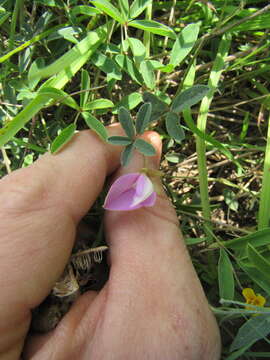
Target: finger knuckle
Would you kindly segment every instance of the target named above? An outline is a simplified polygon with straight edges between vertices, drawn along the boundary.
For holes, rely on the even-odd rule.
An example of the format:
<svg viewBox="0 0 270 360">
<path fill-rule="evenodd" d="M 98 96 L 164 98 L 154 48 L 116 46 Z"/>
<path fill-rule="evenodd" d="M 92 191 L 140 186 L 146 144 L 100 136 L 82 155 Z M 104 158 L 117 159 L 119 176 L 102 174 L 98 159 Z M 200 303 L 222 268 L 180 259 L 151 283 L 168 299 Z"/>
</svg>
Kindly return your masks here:
<svg viewBox="0 0 270 360">
<path fill-rule="evenodd" d="M 26 212 L 30 212 L 37 211 L 43 208 L 48 204 L 48 188 L 45 180 L 36 173 L 35 177 L 29 176 L 29 171 L 23 171 L 28 169 L 22 169 L 16 173 L 12 174 L 5 179 L 0 182 L 0 196 L 1 212 L 7 215 L 16 215 L 23 214 Z"/>
</svg>

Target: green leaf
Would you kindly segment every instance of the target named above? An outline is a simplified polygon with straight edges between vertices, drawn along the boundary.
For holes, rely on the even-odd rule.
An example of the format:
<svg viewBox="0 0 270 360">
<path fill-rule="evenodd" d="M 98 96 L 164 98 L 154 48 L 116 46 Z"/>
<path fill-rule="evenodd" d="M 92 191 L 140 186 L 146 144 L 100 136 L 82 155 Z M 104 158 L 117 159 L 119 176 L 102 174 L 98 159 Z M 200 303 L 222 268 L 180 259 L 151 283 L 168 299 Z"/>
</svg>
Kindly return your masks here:
<svg viewBox="0 0 270 360">
<path fill-rule="evenodd" d="M 71 16 L 84 15 L 90 16 L 94 16 L 101 13 L 100 12 L 98 9 L 97 9 L 90 6 L 84 5 L 78 5 L 73 7 L 72 7 L 70 11 Z"/>
<path fill-rule="evenodd" d="M 104 98 L 100 98 L 87 103 L 83 108 L 84 111 L 89 110 L 87 111 L 91 110 L 102 109 L 107 108 L 114 107 L 114 106 L 113 102 L 109 100 Z"/>
<path fill-rule="evenodd" d="M 39 41 L 40 41 L 46 37 L 47 37 L 58 29 L 63 28 L 63 27 L 62 23 L 61 25 L 57 25 L 45 31 L 44 31 L 33 37 L 29 40 L 25 42 L 21 43 L 21 45 L 17 46 L 13 49 L 4 55 L 2 56 L 0 56 L 0 63 L 2 63 L 6 61 L 12 56 L 17 53 L 20 52 L 30 46 Z"/>
<path fill-rule="evenodd" d="M 153 0 L 134 0 L 132 4 L 131 3 L 130 12 L 130 18 L 133 18 L 131 19 L 138 17 L 146 8 L 152 1 Z"/>
<path fill-rule="evenodd" d="M 135 130 L 133 122 L 130 114 L 128 110 L 121 106 L 118 112 L 119 122 L 120 122 L 122 127 L 125 131 L 128 137 L 132 139 L 135 135 Z"/>
<path fill-rule="evenodd" d="M 119 66 L 136 82 L 141 85 L 143 83 L 143 79 L 141 75 L 137 69 L 134 64 L 129 58 L 127 55 L 117 55 L 115 58 L 116 61 Z"/>
<path fill-rule="evenodd" d="M 168 105 L 164 102 L 160 100 L 157 96 L 152 94 L 148 92 L 144 92 L 143 97 L 144 102 L 150 102 L 152 106 L 152 110 L 151 121 L 153 121 L 159 119 L 165 112 L 169 110 Z"/>
<path fill-rule="evenodd" d="M 52 87 L 43 87 L 39 90 L 38 94 L 40 95 L 44 95 L 50 97 L 50 98 L 56 100 L 54 101 L 60 102 L 78 111 L 81 110 L 76 102 L 70 95 L 63 91 L 63 90 Z"/>
<path fill-rule="evenodd" d="M 28 149 L 30 149 L 43 154 L 47 152 L 47 149 L 31 143 L 23 141 L 23 140 L 17 138 L 14 138 L 10 141 L 12 141 L 21 147 Z"/>
<path fill-rule="evenodd" d="M 29 74 L 29 82 L 36 78 L 45 78 L 56 74 L 57 73 L 64 71 L 67 73 L 71 72 L 71 65 L 76 61 L 78 62 L 81 58 L 86 58 L 85 61 L 89 58 L 90 54 L 93 53 L 100 44 L 101 34 L 101 28 L 96 32 L 91 32 L 81 41 L 77 44 L 71 49 L 58 59 L 51 64 L 37 71 L 31 76 Z M 103 32 L 103 38 L 105 35 L 104 30 Z M 65 77 L 69 76 L 66 73 Z"/>
<path fill-rule="evenodd" d="M 244 249 L 248 244 L 252 244 L 253 247 L 259 247 L 263 246 L 268 245 L 270 244 L 270 228 L 267 228 L 262 230 L 256 231 L 248 235 L 241 237 L 235 238 L 235 239 L 222 242 L 222 245 L 229 248 L 233 249 L 238 250 Z"/>
<path fill-rule="evenodd" d="M 35 73 L 39 71 L 43 68 L 45 67 L 45 63 L 44 58 L 37 58 L 31 65 L 28 74 L 28 83 L 31 90 L 34 90 L 35 86 L 36 86 L 40 79 L 40 77 L 35 77 Z"/>
<path fill-rule="evenodd" d="M 60 0 L 37 0 L 36 2 L 43 5 L 52 7 L 56 7 L 63 8 L 63 2 L 62 4 Z"/>
<path fill-rule="evenodd" d="M 119 108 L 122 106 L 129 110 L 131 110 L 137 106 L 141 101 L 142 103 L 142 96 L 141 94 L 137 92 L 134 92 L 130 94 L 122 98 L 122 99 L 115 107 L 112 112 L 114 114 L 116 114 L 117 113 Z"/>
<path fill-rule="evenodd" d="M 156 21 L 150 20 L 133 20 L 128 23 L 128 26 L 130 26 L 159 35 L 167 37 L 174 39 L 176 38 L 176 36 L 173 30 L 169 27 L 163 24 Z"/>
<path fill-rule="evenodd" d="M 233 162 L 235 163 L 235 159 L 230 150 L 226 148 L 223 144 L 218 141 L 211 136 L 204 132 L 199 129 L 195 124 L 193 120 L 189 110 L 184 110 L 184 120 L 192 132 L 215 147 L 229 159 Z"/>
<path fill-rule="evenodd" d="M 29 100 L 35 98 L 36 94 L 36 93 L 33 92 L 26 88 L 21 90 L 20 90 L 19 94 L 17 96 L 17 100 L 25 100 L 25 99 Z"/>
<path fill-rule="evenodd" d="M 95 7 L 102 11 L 122 25 L 124 25 L 125 21 L 125 19 L 120 13 L 117 8 L 112 5 L 109 1 L 105 0 L 94 0 L 89 2 L 96 6 Z"/>
<path fill-rule="evenodd" d="M 223 191 L 224 197 L 225 203 L 226 203 L 230 210 L 235 211 L 235 213 L 238 209 L 239 204 L 236 197 L 234 192 L 230 190 L 226 189 Z"/>
<path fill-rule="evenodd" d="M 100 137 L 102 139 L 105 141 L 107 141 L 108 137 L 107 131 L 104 125 L 99 120 L 89 113 L 85 112 L 82 112 L 82 115 L 85 121 L 89 128 L 96 132 Z"/>
<path fill-rule="evenodd" d="M 241 359 L 241 355 L 242 355 L 247 351 L 250 346 L 248 345 L 243 347 L 242 347 L 238 350 L 232 353 L 228 356 L 227 355 L 226 360 L 237 360 Z"/>
<path fill-rule="evenodd" d="M 165 119 L 166 127 L 168 133 L 176 142 L 181 143 L 181 141 L 185 138 L 185 134 L 183 129 L 181 125 L 180 124 L 180 120 L 179 115 L 173 112 L 168 112 Z"/>
<path fill-rule="evenodd" d="M 98 51 L 96 51 L 92 56 L 90 60 L 91 60 L 92 64 L 97 67 L 101 70 L 107 75 L 109 79 L 113 79 L 120 80 L 122 79 L 122 75 L 121 71 L 119 67 L 115 62 L 115 61 L 106 56 L 102 53 Z"/>
<path fill-rule="evenodd" d="M 261 314 L 251 318 L 242 325 L 239 330 L 230 347 L 230 352 L 238 349 L 249 344 L 250 346 L 259 340 L 267 337 L 270 332 L 270 318 L 269 314 Z"/>
<path fill-rule="evenodd" d="M 146 55 L 146 49 L 144 45 L 139 39 L 131 37 L 127 37 L 129 38 L 127 39 L 130 46 L 132 52 L 134 56 L 136 64 L 137 63 L 139 63 L 144 60 L 144 59 Z"/>
<path fill-rule="evenodd" d="M 156 60 L 148 60 L 151 64 L 153 68 L 153 69 L 158 70 L 160 70 L 162 72 L 169 73 L 173 71 L 174 70 L 174 66 L 171 64 L 169 64 L 165 65 L 160 62 Z"/>
<path fill-rule="evenodd" d="M 232 300 L 234 299 L 234 283 L 233 268 L 231 262 L 227 253 L 222 247 L 220 250 L 220 255 L 218 265 L 218 273 L 219 291 L 219 295 L 221 299 Z"/>
<path fill-rule="evenodd" d="M 199 33 L 200 24 L 189 24 L 183 29 L 177 38 L 173 46 L 170 57 L 170 64 L 177 66 L 181 63 L 190 52 L 195 44 Z"/>
<path fill-rule="evenodd" d="M 151 144 L 140 138 L 139 138 L 135 140 L 134 145 L 137 150 L 143 154 L 147 156 L 154 156 L 156 154 L 156 150 L 155 149 Z"/>
<path fill-rule="evenodd" d="M 0 15 L 0 26 L 2 26 L 2 25 L 10 16 L 10 12 L 7 12 Z"/>
<path fill-rule="evenodd" d="M 172 103 L 171 110 L 177 113 L 190 108 L 193 105 L 199 102 L 209 91 L 210 90 L 208 86 L 204 85 L 195 85 L 182 92 L 174 98 L 173 102 Z"/>
<path fill-rule="evenodd" d="M 235 32 L 235 31 L 239 32 L 243 32 L 255 30 L 259 30 L 268 29 L 270 26 L 270 15 L 268 10 L 265 14 L 261 14 L 261 15 L 253 19 L 246 21 L 243 23 L 237 26 L 236 26 L 229 30 L 231 32 Z"/>
<path fill-rule="evenodd" d="M 81 90 L 83 91 L 80 95 L 80 107 L 83 107 L 87 103 L 89 96 L 90 91 L 86 91 L 89 90 L 90 90 L 90 77 L 87 71 L 83 69 L 82 68 L 81 75 Z"/>
<path fill-rule="evenodd" d="M 269 274 L 270 272 L 270 262 L 263 256 L 250 244 L 247 245 L 247 250 L 248 258 L 255 268 L 256 268 L 261 272 L 265 274 Z"/>
<path fill-rule="evenodd" d="M 122 16 L 125 18 L 126 21 L 129 17 L 129 0 L 118 0 L 118 1 L 121 11 Z"/>
<path fill-rule="evenodd" d="M 126 147 L 122 152 L 121 155 L 121 159 L 120 159 L 122 167 L 123 166 L 127 166 L 129 164 L 132 157 L 133 152 L 134 148 L 134 146 L 135 145 L 131 144 L 127 146 Z"/>
<path fill-rule="evenodd" d="M 51 147 L 50 149 L 53 154 L 60 151 L 63 147 L 65 145 L 71 140 L 74 134 L 76 129 L 76 125 L 74 124 L 75 123 L 71 124 L 61 131 L 61 132 L 54 140 L 51 145 Z"/>
<path fill-rule="evenodd" d="M 136 123 L 136 130 L 138 134 L 142 134 L 151 121 L 152 106 L 151 103 L 144 103 L 140 108 L 137 114 Z"/>
<path fill-rule="evenodd" d="M 168 153 L 165 155 L 165 159 L 170 162 L 176 164 L 178 164 L 182 160 L 183 162 L 183 159 L 180 154 L 179 154 L 175 152 L 171 152 L 173 153 Z M 187 241 L 186 237 L 185 239 L 185 243 Z M 202 239 L 201 237 L 200 240 Z"/>
<path fill-rule="evenodd" d="M 130 138 L 121 136 L 112 136 L 108 138 L 108 142 L 114 145 L 119 145 L 124 146 L 128 145 L 132 143 L 132 140 Z"/>
<path fill-rule="evenodd" d="M 268 294 L 270 293 L 270 283 L 269 274 L 267 273 L 268 274 L 263 273 L 251 264 L 250 264 L 249 260 L 240 261 L 238 260 L 237 262 L 240 268 L 247 274 L 249 278 L 261 288 Z"/>
<path fill-rule="evenodd" d="M 146 60 L 147 61 L 142 61 L 140 65 L 140 71 L 143 77 L 145 83 L 148 88 L 152 90 L 155 88 L 155 75 L 150 61 Z"/>
<path fill-rule="evenodd" d="M 57 39 L 62 38 L 75 44 L 78 44 L 78 39 L 74 36 L 77 35 L 81 34 L 81 32 L 80 28 L 72 27 L 65 27 L 63 28 L 58 30 L 49 37 L 49 41 Z"/>
</svg>

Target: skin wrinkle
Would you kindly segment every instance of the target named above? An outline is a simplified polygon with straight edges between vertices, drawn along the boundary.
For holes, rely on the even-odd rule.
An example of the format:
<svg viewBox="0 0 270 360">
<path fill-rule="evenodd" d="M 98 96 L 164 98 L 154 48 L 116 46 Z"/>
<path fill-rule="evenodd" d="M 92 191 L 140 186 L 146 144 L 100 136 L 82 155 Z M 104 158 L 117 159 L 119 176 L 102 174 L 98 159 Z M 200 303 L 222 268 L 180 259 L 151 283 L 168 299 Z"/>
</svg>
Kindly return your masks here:
<svg viewBox="0 0 270 360">
<path fill-rule="evenodd" d="M 43 231 L 42 233 L 35 235 L 43 239 L 40 241 L 34 242 L 31 247 L 22 247 L 20 244 L 24 237 L 24 231 L 25 227 L 20 222 L 29 215 L 22 215 L 23 219 L 18 219 L 17 224 L 19 225 L 17 232 L 12 240 L 14 249 L 19 249 L 19 251 L 15 252 L 7 263 L 7 267 L 14 267 L 13 276 L 16 280 L 16 273 L 20 277 L 24 267 L 24 258 L 38 259 L 32 263 L 31 273 L 35 277 L 36 275 L 35 268 L 40 267 L 39 260 L 43 253 L 46 253 L 48 248 L 53 248 L 54 246 L 55 238 L 50 236 L 50 227 L 40 227 Z M 71 231 L 71 227 L 66 225 L 71 222 L 65 215 L 66 221 L 64 221 L 63 215 L 60 224 L 54 216 L 52 216 L 49 210 L 43 216 L 46 221 L 54 226 L 54 232 L 59 226 L 59 233 L 63 233 L 62 229 L 65 228 L 69 231 L 69 236 L 72 237 L 72 232 L 75 233 L 75 228 Z M 24 305 L 31 308 L 37 306 L 37 302 L 39 303 L 42 299 L 36 299 L 31 296 Z M 37 224 L 36 222 L 34 223 L 29 223 L 27 229 L 30 233 L 35 231 Z M 2 238 L 3 243 L 2 250 L 5 243 L 8 251 L 9 243 Z M 23 286 L 26 294 L 28 291 L 24 284 L 19 284 L 19 286 Z M 51 262 L 51 258 L 47 256 L 46 260 L 49 264 Z M 51 250 L 50 255 L 57 258 L 57 254 L 54 254 Z M 61 268 L 57 276 L 61 275 L 62 270 Z M 71 251 L 72 245 L 70 241 L 70 253 Z M 14 286 L 11 282 L 10 287 Z M 44 274 L 45 279 L 48 277 Z M 41 216 L 39 220 L 43 220 Z M 30 230 L 32 226 L 34 230 Z M 54 224 L 56 220 L 58 223 Z M 39 277 L 44 275 L 40 274 Z M 68 255 L 66 259 L 68 259 Z"/>
<path fill-rule="evenodd" d="M 47 200 L 48 199 L 47 186 L 44 182 L 42 177 L 33 181 L 33 178 L 26 188 L 24 181 L 24 177 L 28 177 L 26 170 L 24 175 L 23 171 L 19 173 L 15 172 L 7 185 L 6 182 L 0 182 L 0 189 L 1 213 L 7 216 L 11 216 L 15 218 L 27 212 L 33 213 L 42 211 L 51 206 L 50 205 Z M 23 185 L 20 183 L 23 182 Z"/>
<path fill-rule="evenodd" d="M 148 310 L 144 309 L 143 313 L 147 313 L 148 315 L 148 322 L 149 320 L 149 316 L 151 313 L 153 314 L 150 316 L 150 320 L 154 315 L 154 319 L 158 314 L 160 310 L 160 313 L 167 313 L 167 311 L 162 311 L 162 308 L 158 307 L 159 310 L 157 314 L 154 314 L 152 312 L 155 307 L 155 304 L 153 304 L 153 299 L 152 299 L 147 306 Z M 117 284 L 114 283 L 114 287 L 116 286 L 116 290 L 114 288 L 114 292 L 117 291 L 114 294 L 114 298 L 116 297 L 120 299 L 121 298 L 125 297 L 127 295 L 125 291 L 125 293 L 120 292 L 120 294 L 118 289 L 125 288 L 125 284 L 119 284 L 119 280 Z M 131 287 L 130 292 L 131 298 L 134 298 L 134 302 L 136 303 L 137 298 L 140 297 L 140 292 L 138 292 L 138 288 L 136 291 L 133 287 Z M 127 306 L 126 311 L 122 304 L 121 309 L 121 313 L 122 315 L 124 310 L 132 316 L 133 312 L 132 307 L 131 309 L 129 305 L 133 303 L 125 303 Z M 144 285 L 146 288 L 153 287 L 155 288 L 153 290 L 157 288 L 154 282 L 154 285 L 152 279 L 151 279 Z M 137 273 L 136 276 L 134 274 L 133 279 L 136 283 L 138 279 L 142 278 L 141 274 L 142 275 L 145 275 L 144 273 L 140 274 L 141 273 Z M 136 298 L 135 298 L 131 295 L 135 293 L 136 293 Z M 128 320 L 132 322 L 132 318 L 130 318 L 129 314 Z M 140 322 L 139 324 L 139 328 L 140 330 L 142 325 Z M 143 280 L 144 282 L 146 281 L 145 276 L 144 276 Z M 137 269 L 141 268 L 137 265 Z M 129 268 L 129 273 L 133 273 L 131 272 Z M 150 288 L 150 293 L 152 293 L 151 289 Z M 147 270 L 145 273 L 148 274 Z M 132 340 L 136 343 L 134 339 Z M 136 358 L 137 359 L 135 356 L 134 359 Z M 113 278 L 113 273 L 112 276 Z M 130 276 L 129 279 L 130 281 Z"/>
<path fill-rule="evenodd" d="M 31 212 L 35 210 L 39 211 L 47 208 L 53 205 L 64 211 L 67 209 L 73 213 L 74 204 L 67 201 L 62 189 L 54 190 L 55 184 L 54 178 L 59 171 L 59 161 L 55 163 L 54 158 L 61 155 L 61 151 L 58 155 L 54 155 L 46 154 L 40 157 L 41 160 L 33 164 L 31 169 L 27 168 L 21 169 L 12 173 L 8 178 L 4 177 L 0 182 L 0 193 L 5 194 L 4 199 L 0 196 L 2 206 L 7 212 L 9 208 L 15 212 L 13 215 L 16 216 L 23 212 Z M 101 151 L 97 152 L 99 157 L 92 153 L 88 155 L 87 151 L 84 155 L 89 160 L 85 161 L 91 166 L 91 174 L 92 182 L 99 185 L 100 191 L 104 182 L 107 169 L 116 166 L 111 160 L 110 150 L 100 145 L 100 140 L 87 131 L 80 133 L 80 142 L 85 137 L 90 138 L 92 143 L 96 140 Z M 29 171 L 31 173 L 34 166 L 36 169 L 35 174 L 39 177 L 34 179 L 28 176 Z M 77 214 L 72 214 L 75 224 L 78 220 Z M 70 143 L 69 148 L 77 140 L 78 134 Z M 72 162 L 73 153 L 67 149 L 71 154 L 68 162 Z M 25 187 L 25 177 L 29 182 L 29 186 Z M 60 163 L 60 167 L 66 167 L 67 164 Z M 7 185 L 7 189 L 3 188 L 4 191 L 1 191 L 1 187 Z M 24 187 L 20 186 L 21 181 Z M 50 189 L 54 189 L 53 193 Z M 14 187 L 12 190 L 12 183 Z M 102 179 L 99 178 L 103 175 Z"/>
<path fill-rule="evenodd" d="M 179 222 L 177 218 L 173 212 L 172 211 L 168 211 L 168 215 L 167 217 L 164 213 L 160 213 L 160 211 L 158 211 L 164 207 L 162 206 L 168 206 L 168 199 L 163 194 L 161 195 L 157 194 L 157 202 L 159 202 L 158 206 L 157 207 L 149 207 L 143 208 L 144 211 L 162 220 L 165 220 L 165 222 L 170 223 L 179 227 Z M 159 209 L 157 212 L 156 208 L 158 207 Z"/>
<path fill-rule="evenodd" d="M 158 245 L 165 245 L 165 248 L 172 244 L 174 247 L 176 243 L 180 243 L 179 238 L 181 238 L 181 234 L 179 230 L 179 225 L 178 221 L 171 220 L 165 217 L 165 222 L 163 216 L 159 212 L 155 212 L 154 208 L 150 211 L 151 217 L 147 214 L 149 213 L 148 208 L 143 208 L 138 210 L 136 218 L 130 213 L 125 213 L 125 222 L 122 218 L 122 213 L 118 213 L 110 214 L 110 220 L 108 226 L 112 226 L 110 225 L 113 224 L 116 235 L 114 238 L 109 240 L 111 246 L 111 250 L 113 249 L 115 241 L 114 239 L 118 239 L 121 237 L 121 241 L 117 240 L 117 243 L 121 243 L 121 246 L 125 246 L 123 245 L 130 240 L 121 234 L 125 234 L 126 232 L 134 227 L 137 233 L 141 233 L 141 237 L 143 240 L 145 232 L 151 234 L 153 227 L 153 223 L 159 224 L 159 226 L 165 228 L 170 227 L 174 225 L 177 236 L 177 240 L 173 239 L 168 243 L 165 236 L 164 240 Z M 140 220 L 147 217 L 148 221 L 147 223 Z M 155 239 L 149 239 L 150 242 L 155 241 Z M 139 224 L 143 224 L 142 228 Z M 158 220 L 161 218 L 162 222 Z"/>
<path fill-rule="evenodd" d="M 120 233 L 116 233 L 114 234 L 116 238 L 117 238 L 119 243 L 121 243 L 121 246 L 124 247 L 125 239 L 123 235 L 123 238 L 119 238 L 120 235 L 122 230 L 124 234 L 125 230 L 121 228 L 121 223 L 120 225 L 119 223 Z M 186 255 L 184 258 L 187 263 L 189 263 L 189 267 L 190 265 L 190 260 L 188 256 L 187 250 L 183 243 L 178 242 L 179 246 L 181 243 L 181 248 L 185 250 Z M 169 252 L 168 255 L 169 256 L 170 256 L 170 252 L 175 252 L 174 242 L 170 242 L 171 246 L 169 247 L 171 248 Z M 198 290 L 201 289 L 200 285 L 198 289 L 198 282 L 198 281 L 196 281 L 196 283 L 197 285 L 195 286 Z M 134 254 L 134 252 L 130 246 L 129 247 L 130 252 Z M 133 264 L 129 262 L 129 269 L 133 267 L 132 265 Z M 135 264 L 134 268 L 139 269 L 140 267 L 137 263 L 137 267 Z M 131 225 L 129 221 L 126 222 L 129 223 L 130 227 L 130 232 L 132 228 L 132 223 Z M 139 278 L 141 277 L 140 274 L 136 274 L 138 277 Z M 132 239 L 130 239 L 128 240 L 132 243 L 133 242 Z M 182 262 L 182 267 L 185 268 L 185 266 Z M 138 223 L 139 222 L 140 224 L 140 221 L 137 216 Z M 169 261 L 164 260 L 164 263 L 166 263 Z M 114 223 L 117 228 L 117 225 L 115 224 L 115 220 L 114 218 Z M 127 261 L 131 260 L 128 257 Z M 183 288 L 183 293 L 185 293 L 185 291 Z M 179 238 L 181 238 L 180 236 L 180 232 L 179 234 Z M 116 249 L 115 251 L 119 250 L 120 249 Z M 138 233 L 138 228 L 136 230 Z M 158 240 L 157 242 L 160 244 L 160 243 Z M 196 334 L 196 329 L 194 329 L 195 331 Z M 204 305 L 202 304 L 204 307 L 205 305 L 204 303 Z M 202 330 L 204 327 L 203 325 Z M 172 262 L 174 262 L 173 259 Z M 123 260 L 123 255 L 122 258 Z M 123 283 L 122 286 L 124 285 Z"/>
</svg>

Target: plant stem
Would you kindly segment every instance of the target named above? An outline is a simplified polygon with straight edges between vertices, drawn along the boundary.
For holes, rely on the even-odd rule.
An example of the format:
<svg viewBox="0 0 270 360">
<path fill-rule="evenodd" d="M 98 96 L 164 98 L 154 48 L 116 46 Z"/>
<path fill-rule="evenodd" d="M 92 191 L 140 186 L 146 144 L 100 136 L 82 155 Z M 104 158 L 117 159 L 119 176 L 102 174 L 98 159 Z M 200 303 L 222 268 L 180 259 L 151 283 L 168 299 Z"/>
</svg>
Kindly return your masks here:
<svg viewBox="0 0 270 360">
<path fill-rule="evenodd" d="M 1 147 L 1 151 L 3 159 L 3 163 L 4 163 L 8 174 L 12 173 L 11 172 L 10 163 L 11 165 L 10 158 L 9 160 L 8 156 L 4 147 Z"/>
<path fill-rule="evenodd" d="M 269 187 L 270 179 L 270 116 L 269 114 L 268 122 L 268 126 L 267 141 L 265 154 L 264 165 L 262 184 L 262 186 L 260 198 L 258 222 L 258 229 L 260 230 L 264 228 L 269 227 L 270 217 L 270 185 Z"/>
<path fill-rule="evenodd" d="M 1 57 L 0 58 L 0 63 L 2 63 L 9 59 L 10 57 L 19 52 L 30 46 L 36 42 L 40 41 L 41 40 L 45 37 L 59 29 L 63 28 L 67 24 L 62 24 L 51 28 L 50 29 L 45 31 L 42 33 L 35 36 L 30 40 L 27 41 L 9 52 Z"/>
<path fill-rule="evenodd" d="M 230 35 L 225 34 L 221 40 L 219 46 L 218 50 L 209 78 L 208 85 L 210 89 L 209 93 L 202 100 L 197 121 L 197 126 L 204 134 L 206 130 L 207 118 L 209 110 L 212 100 L 220 79 L 224 66 L 224 62 L 229 50 L 231 38 Z M 199 180 L 201 201 L 203 212 L 203 217 L 208 220 L 212 219 L 211 218 L 211 213 L 209 197 L 208 190 L 208 174 L 207 170 L 206 149 L 206 145 L 205 140 L 198 136 L 196 136 L 196 147 L 198 159 Z M 212 239 L 211 231 L 207 228 L 205 228 L 206 234 Z"/>
<path fill-rule="evenodd" d="M 146 49 L 146 57 L 149 57 L 150 55 L 151 36 L 151 33 L 146 31 L 145 30 L 144 35 L 143 42 Z M 151 20 L 152 18 L 152 1 L 147 7 L 146 9 L 145 18 L 147 20 Z"/>
<path fill-rule="evenodd" d="M 20 8 L 22 9 L 24 0 L 16 0 L 12 16 L 10 28 L 9 46 L 9 50 L 11 50 L 14 46 L 14 37 L 15 35 L 17 22 Z"/>
</svg>

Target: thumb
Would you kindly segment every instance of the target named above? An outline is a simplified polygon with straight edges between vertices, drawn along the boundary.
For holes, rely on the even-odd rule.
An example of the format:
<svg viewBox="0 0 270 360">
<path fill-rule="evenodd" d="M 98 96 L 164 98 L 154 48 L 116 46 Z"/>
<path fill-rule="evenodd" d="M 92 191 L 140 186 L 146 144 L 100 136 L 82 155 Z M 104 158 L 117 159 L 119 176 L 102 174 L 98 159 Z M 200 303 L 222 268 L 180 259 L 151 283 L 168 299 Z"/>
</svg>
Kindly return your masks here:
<svg viewBox="0 0 270 360">
<path fill-rule="evenodd" d="M 155 190 L 157 193 L 157 198 L 153 207 L 145 207 L 130 211 L 107 211 L 105 218 L 107 241 L 110 247 L 110 259 L 113 265 L 113 261 L 127 262 L 129 267 L 135 262 L 138 255 L 142 262 L 142 257 L 148 263 L 154 255 L 157 258 L 162 257 L 168 248 L 180 248 L 182 252 L 186 252 L 179 229 L 178 219 L 174 210 L 162 187 L 160 176 L 154 176 L 150 178 L 154 185 Z M 148 170 L 158 170 L 161 156 L 162 144 L 159 135 L 154 132 L 146 132 L 142 137 L 156 148 L 156 155 L 151 157 L 146 157 L 147 167 Z M 121 168 L 115 173 L 115 179 L 126 174 L 140 172 L 145 166 L 145 159 L 143 155 L 135 151 L 129 165 Z"/>
<path fill-rule="evenodd" d="M 150 247 L 149 251 L 155 251 L 155 253 L 159 250 L 163 252 L 163 247 L 174 246 L 181 244 L 178 220 L 174 210 L 162 187 L 160 176 L 151 176 L 151 180 L 154 184 L 155 191 L 157 192 L 157 200 L 153 207 L 144 207 L 136 210 L 128 211 L 106 211 L 105 223 L 107 230 L 107 240 L 110 246 L 111 261 L 113 261 L 115 252 L 117 259 L 123 251 L 129 253 L 131 250 L 135 251 L 134 247 L 139 248 L 145 252 L 146 247 Z M 147 157 L 146 160 L 148 170 L 158 170 L 161 156 L 162 144 L 159 135 L 154 132 L 146 132 L 143 137 L 147 141 L 151 143 L 156 148 L 156 155 L 151 157 Z M 140 172 L 145 166 L 145 159 L 143 155 L 135 151 L 129 165 L 121 168 L 115 173 L 115 179 L 126 174 Z M 168 239 L 167 235 L 171 232 L 173 228 L 175 232 L 173 237 Z"/>
<path fill-rule="evenodd" d="M 108 244 L 110 249 L 110 256 L 111 264 L 109 293 L 111 304 L 121 304 L 119 312 L 114 311 L 117 320 L 122 317 L 126 308 L 128 318 L 132 309 L 132 320 L 142 318 L 142 328 L 147 315 L 148 325 L 152 324 L 154 328 L 162 323 L 170 329 L 167 333 L 173 333 L 175 337 L 175 342 L 179 344 L 179 338 L 197 339 L 193 345 L 199 353 L 202 345 L 206 352 L 211 351 L 218 353 L 219 343 L 218 332 L 214 318 L 209 309 L 208 304 L 184 243 L 175 211 L 171 203 L 163 190 L 159 179 L 155 178 L 155 187 L 157 186 L 157 198 L 153 207 L 144 207 L 130 211 L 106 211 L 105 224 Z M 159 162 L 161 150 L 161 141 L 155 132 L 146 133 L 146 140 L 150 140 L 157 150 L 157 156 L 149 159 L 149 167 L 157 168 Z M 116 175 L 117 177 L 126 173 L 140 171 L 143 166 L 143 157 L 136 151 L 129 166 L 124 168 L 120 168 Z"/>
</svg>

